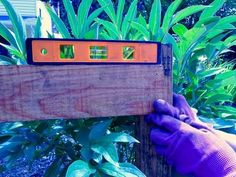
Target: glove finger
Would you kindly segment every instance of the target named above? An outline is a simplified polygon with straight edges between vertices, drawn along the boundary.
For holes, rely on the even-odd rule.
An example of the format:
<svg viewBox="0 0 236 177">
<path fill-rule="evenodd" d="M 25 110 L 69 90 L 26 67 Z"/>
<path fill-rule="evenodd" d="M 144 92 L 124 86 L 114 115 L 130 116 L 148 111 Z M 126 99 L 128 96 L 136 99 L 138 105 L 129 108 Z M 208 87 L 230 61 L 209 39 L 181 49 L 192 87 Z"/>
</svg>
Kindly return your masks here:
<svg viewBox="0 0 236 177">
<path fill-rule="evenodd" d="M 173 132 L 174 132 L 180 129 L 181 124 L 183 124 L 180 120 L 176 119 L 175 118 L 168 115 L 164 115 L 156 114 L 152 113 L 147 116 L 146 121 L 149 123 L 151 123 L 162 128 L 163 128 L 172 133 Z"/>
<path fill-rule="evenodd" d="M 184 122 L 197 129 L 209 130 L 212 131 L 212 130 L 213 126 L 212 128 L 209 124 L 207 124 L 198 120 L 193 120 L 188 116 L 184 114 L 180 114 L 179 119 L 180 120 L 183 122 Z"/>
<path fill-rule="evenodd" d="M 201 130 L 205 130 L 213 132 L 214 130 L 207 124 L 203 122 L 200 122 L 192 121 L 188 124 L 195 128 Z"/>
<path fill-rule="evenodd" d="M 154 101 L 153 106 L 156 113 L 161 114 L 166 114 L 173 117 L 178 118 L 179 118 L 179 110 L 171 105 L 167 102 L 161 99 L 157 99 L 159 100 Z"/>
<path fill-rule="evenodd" d="M 184 96 L 177 94 L 174 93 L 173 96 L 173 106 L 179 109 L 180 113 L 181 114 L 183 114 L 188 115 L 192 120 L 196 119 L 194 117 L 194 115 L 192 111 L 191 108 L 186 100 Z"/>
<path fill-rule="evenodd" d="M 184 114 L 180 114 L 179 116 L 179 120 L 188 124 L 189 124 L 193 121 L 191 117 L 190 119 L 190 116 Z"/>
<path fill-rule="evenodd" d="M 150 138 L 153 143 L 157 145 L 167 145 L 168 143 L 167 141 L 171 134 L 166 131 L 162 130 L 158 128 L 154 129 L 153 129 L 150 134 Z"/>
<path fill-rule="evenodd" d="M 165 156 L 167 155 L 167 147 L 165 146 L 157 145 L 155 148 L 155 149 L 157 153 L 157 154 Z"/>
</svg>

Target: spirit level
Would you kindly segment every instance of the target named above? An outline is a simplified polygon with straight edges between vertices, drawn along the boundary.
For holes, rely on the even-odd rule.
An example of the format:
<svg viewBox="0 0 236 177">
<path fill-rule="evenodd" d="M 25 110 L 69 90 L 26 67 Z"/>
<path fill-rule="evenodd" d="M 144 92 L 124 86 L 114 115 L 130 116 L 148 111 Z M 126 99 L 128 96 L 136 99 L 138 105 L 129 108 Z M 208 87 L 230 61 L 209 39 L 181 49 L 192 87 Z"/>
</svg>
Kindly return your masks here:
<svg viewBox="0 0 236 177">
<path fill-rule="evenodd" d="M 119 64 L 127 63 L 134 64 L 155 64 L 160 63 L 160 44 L 155 42 L 133 41 L 122 41 L 88 40 L 64 39 L 38 39 L 30 38 L 26 41 L 28 49 L 27 51 L 28 61 L 29 64 L 108 64 L 106 63 Z"/>
</svg>

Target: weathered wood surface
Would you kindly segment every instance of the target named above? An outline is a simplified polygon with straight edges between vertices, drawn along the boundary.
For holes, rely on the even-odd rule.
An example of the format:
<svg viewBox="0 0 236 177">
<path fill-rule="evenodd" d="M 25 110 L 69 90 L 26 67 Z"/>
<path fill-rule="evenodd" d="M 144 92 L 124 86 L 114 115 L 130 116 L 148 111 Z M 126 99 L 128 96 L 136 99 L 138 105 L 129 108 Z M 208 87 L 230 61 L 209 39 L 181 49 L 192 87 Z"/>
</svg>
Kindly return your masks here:
<svg viewBox="0 0 236 177">
<path fill-rule="evenodd" d="M 0 66 L 0 121 L 20 121 L 48 119 L 62 118 L 66 119 L 79 118 L 101 117 L 131 115 L 146 115 L 152 111 L 152 104 L 155 99 L 160 98 L 172 102 L 172 74 L 168 76 L 164 75 L 164 65 L 92 65 L 66 65 L 64 66 Z M 165 162 L 163 158 L 156 155 L 154 148 L 149 140 L 149 134 L 150 128 L 145 122 L 142 116 L 141 116 L 136 125 L 136 136 L 139 140 L 140 144 L 137 149 L 137 166 L 149 177 L 171 177 L 171 168 Z M 166 46 L 162 46 L 162 59 L 168 57 L 172 59 L 171 48 Z"/>
<path fill-rule="evenodd" d="M 150 128 L 151 128 L 145 121 L 143 116 L 140 116 L 136 123 L 136 135 L 140 143 L 137 147 L 136 155 L 137 165 L 146 175 L 148 177 L 171 177 L 172 175 L 172 168 L 166 163 L 166 159 L 161 156 L 158 156 L 156 153 L 155 148 L 150 141 Z M 164 80 L 163 78 L 161 85 L 163 90 L 162 90 L 164 94 L 159 93 L 161 92 L 156 93 L 158 98 L 162 98 L 170 103 L 172 103 L 172 97 L 173 93 L 172 84 L 172 63 L 170 60 L 170 71 L 169 76 L 163 76 Z M 170 47 L 164 46 L 161 51 L 162 55 L 162 59 L 164 60 L 169 57 L 171 60 L 172 58 L 172 51 Z"/>
<path fill-rule="evenodd" d="M 138 115 L 144 115 L 150 112 L 153 100 L 157 98 L 167 98 L 169 93 L 167 79 L 164 75 L 163 66 L 161 65 L 85 65 L 67 65 L 62 66 L 0 66 L 0 121 L 14 121 L 47 119 L 62 118 L 68 119 L 75 118 L 98 117 L 107 116 Z"/>
<path fill-rule="evenodd" d="M 136 123 L 136 133 L 137 139 L 141 142 L 137 145 L 136 158 L 137 164 L 136 164 L 143 173 L 148 177 L 172 177 L 172 168 L 167 164 L 166 159 L 162 156 L 157 155 L 155 148 L 150 141 L 150 136 L 149 138 L 150 132 L 150 128 L 145 121 L 143 116 L 140 116 Z"/>
</svg>

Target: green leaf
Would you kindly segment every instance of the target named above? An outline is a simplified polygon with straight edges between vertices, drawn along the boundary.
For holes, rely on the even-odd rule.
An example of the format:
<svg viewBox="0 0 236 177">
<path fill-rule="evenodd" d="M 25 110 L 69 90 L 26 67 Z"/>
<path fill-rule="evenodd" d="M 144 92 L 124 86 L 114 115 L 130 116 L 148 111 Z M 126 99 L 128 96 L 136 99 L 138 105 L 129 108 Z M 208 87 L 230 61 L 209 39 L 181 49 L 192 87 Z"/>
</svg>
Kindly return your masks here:
<svg viewBox="0 0 236 177">
<path fill-rule="evenodd" d="M 125 40 L 130 29 L 131 24 L 132 20 L 133 22 L 135 17 L 136 17 L 137 11 L 137 6 L 138 0 L 133 0 L 133 1 L 130 6 L 128 11 L 124 18 L 121 29 L 122 33 L 123 40 L 124 38 Z"/>
<path fill-rule="evenodd" d="M 99 8 L 94 11 L 90 14 L 85 22 L 85 26 L 87 26 L 84 28 L 88 29 L 92 23 L 94 21 L 95 21 L 96 18 L 103 12 L 105 7 L 100 7 L 102 8 Z"/>
<path fill-rule="evenodd" d="M 194 29 L 195 27 L 199 28 L 203 26 L 203 25 L 207 25 L 213 23 L 213 21 L 216 25 L 217 23 L 215 22 L 219 22 L 221 18 L 219 17 L 213 16 L 215 17 L 206 17 L 202 19 L 199 19 L 194 25 Z"/>
<path fill-rule="evenodd" d="M 85 33 L 84 35 L 82 31 L 81 36 L 85 36 L 82 38 L 87 39 L 99 39 L 100 33 L 100 25 L 96 23 L 94 23 L 90 28 L 90 30 L 85 32 Z"/>
<path fill-rule="evenodd" d="M 181 66 L 180 75 L 181 77 L 186 67 L 186 65 L 194 50 L 204 39 L 212 27 L 214 27 L 217 22 L 218 21 L 213 21 L 213 22 L 208 24 L 208 25 L 197 28 L 198 27 L 194 27 L 186 32 L 184 35 L 184 38 L 188 40 L 182 40 L 179 45 L 182 47 L 180 47 L 181 51 L 180 52 L 183 57 L 183 61 L 181 62 Z"/>
<path fill-rule="evenodd" d="M 114 25 L 114 24 L 108 21 L 107 21 L 97 18 L 95 21 L 100 24 L 103 25 L 106 30 L 113 39 L 120 39 L 121 35 L 119 33 L 117 29 Z"/>
<path fill-rule="evenodd" d="M 34 38 L 40 38 L 41 36 L 41 28 L 42 24 L 41 19 L 42 18 L 38 17 L 36 22 L 34 34 Z"/>
<path fill-rule="evenodd" d="M 219 43 L 221 42 L 222 44 L 224 43 L 220 40 L 222 39 L 228 35 L 230 32 L 231 34 L 231 30 L 225 29 L 220 30 L 214 29 L 213 29 L 209 31 L 205 38 L 205 39 L 209 41 L 209 43 L 210 43 L 216 46 L 216 45 L 214 44 Z M 220 37 L 224 36 L 223 37 L 223 38 Z M 216 40 L 219 39 L 218 41 Z"/>
<path fill-rule="evenodd" d="M 87 161 L 91 160 L 94 152 L 92 151 L 89 145 L 83 145 L 82 149 L 80 151 L 82 159 L 83 160 Z"/>
<path fill-rule="evenodd" d="M 221 87 L 222 85 L 222 80 L 214 79 L 215 80 L 211 80 L 207 82 L 206 83 L 206 88 L 207 88 L 212 91 L 217 89 Z"/>
<path fill-rule="evenodd" d="M 123 13 L 125 4 L 125 0 L 120 0 L 118 1 L 117 16 L 117 25 L 119 30 L 121 27 L 122 22 L 123 18 Z"/>
<path fill-rule="evenodd" d="M 51 39 L 55 38 L 54 32 L 53 34 L 50 34 L 47 30 L 47 36 L 50 40 Z"/>
<path fill-rule="evenodd" d="M 161 1 L 159 0 L 154 0 L 154 2 L 153 2 L 150 14 L 149 21 L 149 26 L 153 36 L 157 36 L 157 34 L 160 28 L 161 24 Z"/>
<path fill-rule="evenodd" d="M 137 22 L 132 21 L 131 23 L 131 27 L 132 27 L 142 34 L 143 35 L 145 40 L 149 40 L 150 39 L 150 35 L 148 30 L 146 30 L 148 29 L 144 27 L 144 26 Z"/>
<path fill-rule="evenodd" d="M 21 149 L 22 144 L 26 143 L 26 141 L 24 137 L 20 135 L 16 135 L 16 136 L 11 137 L 9 140 L 1 144 L 0 145 L 0 159 L 3 159 L 8 156 L 14 153 L 16 153 L 20 151 Z"/>
<path fill-rule="evenodd" d="M 209 38 L 206 40 L 209 40 L 210 39 L 209 43 L 211 43 L 211 45 L 215 46 L 215 44 L 220 43 L 224 44 L 223 43 L 222 40 L 226 38 L 231 32 L 232 31 L 225 30 L 221 30 L 223 31 L 217 34 L 216 32 L 215 36 L 212 37 L 212 36 L 209 37 L 208 34 L 206 38 Z M 211 30 L 210 33 L 212 32 Z"/>
<path fill-rule="evenodd" d="M 163 38 L 165 35 L 164 31 L 160 28 L 157 34 L 157 36 L 156 40 L 159 42 L 161 42 Z"/>
<path fill-rule="evenodd" d="M 89 134 L 89 139 L 90 141 L 94 141 L 101 137 L 105 135 L 108 129 L 112 122 L 111 118 L 110 120 L 104 121 L 97 124 L 93 126 Z"/>
<path fill-rule="evenodd" d="M 44 175 L 44 177 L 50 177 L 55 176 L 55 175 L 60 173 L 61 169 L 62 162 L 61 159 L 55 159 L 53 163 L 49 166 Z"/>
<path fill-rule="evenodd" d="M 236 108 L 235 108 L 231 106 L 214 106 L 214 107 L 217 111 L 221 111 L 222 112 L 231 114 L 236 115 Z"/>
<path fill-rule="evenodd" d="M 137 20 L 137 22 L 141 24 L 143 27 L 147 28 L 147 23 L 145 19 L 142 15 L 143 14 L 140 14 Z"/>
<path fill-rule="evenodd" d="M 114 144 L 112 143 L 100 143 L 96 144 L 92 144 L 91 149 L 95 152 L 99 154 L 103 155 L 103 156 L 107 161 L 116 166 L 118 166 L 118 159 L 119 161 L 118 157 L 117 150 Z"/>
<path fill-rule="evenodd" d="M 16 56 L 21 59 L 25 60 L 25 58 L 21 52 L 19 51 L 14 47 L 9 45 L 6 45 L 2 43 L 0 43 L 0 46 L 2 46 L 8 50 L 11 55 Z"/>
<path fill-rule="evenodd" d="M 119 168 L 119 167 L 112 165 L 114 164 L 108 163 L 104 163 L 97 169 L 100 171 L 110 176 L 117 177 L 128 177 L 124 175 L 122 170 L 120 169 Z"/>
<path fill-rule="evenodd" d="M 221 73 L 226 70 L 224 69 L 226 68 L 218 67 L 217 68 L 213 68 L 207 69 L 197 73 L 198 77 L 202 79 L 206 78 L 207 77 L 213 76 Z"/>
<path fill-rule="evenodd" d="M 15 123 L 11 123 L 9 127 L 8 126 L 7 131 L 11 130 L 15 130 L 21 127 L 23 127 L 23 124 L 20 122 L 13 122 Z"/>
<path fill-rule="evenodd" d="M 125 133 L 119 132 L 121 133 L 111 133 L 104 136 L 100 138 L 93 142 L 99 143 L 101 142 L 104 143 L 116 142 L 131 143 L 138 143 L 140 142 L 131 136 Z"/>
<path fill-rule="evenodd" d="M 232 95 L 228 94 L 214 94 L 212 95 L 208 98 L 207 99 L 205 103 L 206 104 L 211 104 L 219 102 L 222 102 L 231 101 L 232 97 Z"/>
<path fill-rule="evenodd" d="M 67 16 L 72 32 L 72 34 L 76 37 L 78 37 L 79 33 L 78 29 L 79 25 L 83 25 L 83 23 L 78 23 L 76 14 L 75 13 L 75 12 L 70 0 L 63 0 L 63 5 L 64 5 Z M 80 12 L 79 17 L 85 15 L 81 13 Z M 81 5 L 83 2 L 82 0 L 82 2 Z M 85 8 L 84 10 L 86 10 Z"/>
<path fill-rule="evenodd" d="M 88 163 L 81 160 L 78 160 L 74 162 L 68 167 L 68 169 L 66 173 L 66 177 L 89 177 L 90 175 L 95 173 L 97 171 L 91 167 Z"/>
<path fill-rule="evenodd" d="M 235 83 L 236 78 L 236 75 L 234 75 L 230 76 L 230 74 L 231 74 L 233 73 L 229 73 L 226 74 L 222 73 L 222 74 L 217 75 L 214 80 L 210 80 L 207 82 L 206 83 L 206 87 L 210 90 L 215 91 L 217 89 L 226 87 L 231 86 L 236 86 L 236 81 Z M 229 76 L 230 77 L 226 77 L 222 78 L 221 76 L 228 76 L 226 75 L 229 74 Z M 221 77 L 218 77 L 219 76 Z"/>
<path fill-rule="evenodd" d="M 72 38 L 67 28 L 64 23 L 56 14 L 51 8 L 50 6 L 46 6 L 47 11 L 49 14 L 56 27 L 58 31 L 62 36 L 64 38 Z"/>
<path fill-rule="evenodd" d="M 232 42 L 235 42 L 236 40 L 236 35 L 232 35 L 230 36 L 224 40 L 224 45 L 228 47 L 230 47 Z"/>
<path fill-rule="evenodd" d="M 217 24 L 218 27 L 219 25 L 219 27 L 225 24 L 232 24 L 236 22 L 236 15 L 231 15 L 229 16 L 228 16 L 221 18 Z"/>
<path fill-rule="evenodd" d="M 77 134 L 77 139 L 78 143 L 82 145 L 86 145 L 89 144 L 89 140 L 88 142 L 89 138 L 89 135 L 90 131 L 88 127 L 84 128 L 80 128 L 78 133 Z"/>
<path fill-rule="evenodd" d="M 103 159 L 103 155 L 98 153 L 96 153 L 92 151 L 93 153 L 92 157 L 93 161 L 97 163 L 98 164 L 102 163 Z"/>
<path fill-rule="evenodd" d="M 236 70 L 232 70 L 225 72 L 217 75 L 215 79 L 222 80 L 223 80 L 227 79 L 232 78 L 236 80 Z"/>
<path fill-rule="evenodd" d="M 162 27 L 163 32 L 166 33 L 169 31 L 172 20 L 173 17 L 175 12 L 182 2 L 184 0 L 175 0 L 168 8 L 164 16 Z"/>
<path fill-rule="evenodd" d="M 101 39 L 108 40 L 113 40 L 115 39 L 111 37 L 113 36 L 110 36 L 107 32 L 103 30 L 100 35 L 101 37 Z"/>
<path fill-rule="evenodd" d="M 8 65 L 9 64 L 15 64 L 16 66 L 17 61 L 12 58 L 2 55 L 0 55 L 0 61 L 4 61 L 3 62 Z M 5 63 L 5 62 L 6 62 L 7 63 Z"/>
<path fill-rule="evenodd" d="M 18 48 L 15 38 L 11 30 L 7 28 L 4 24 L 0 23 L 0 33 L 2 37 L 6 40 L 13 46 L 16 48 Z"/>
<path fill-rule="evenodd" d="M 86 27 L 88 26 L 85 26 L 86 22 L 89 27 L 90 24 L 89 23 L 92 23 L 90 22 L 88 23 L 87 21 L 89 11 L 92 4 L 93 0 L 82 0 L 78 9 L 77 16 L 78 14 L 78 24 L 77 22 L 78 34 L 77 33 L 76 37 L 80 36 L 78 37 L 84 37 L 80 35 L 81 32 L 85 33 L 83 31 L 84 26 Z M 92 19 L 94 20 L 97 16 Z"/>
<path fill-rule="evenodd" d="M 125 172 L 131 174 L 132 174 L 138 177 L 146 177 L 137 167 L 130 163 L 120 163 L 119 166 L 120 164 L 120 169 Z"/>
<path fill-rule="evenodd" d="M 13 65 L 11 63 L 3 60 L 0 60 L 0 65 Z"/>
<path fill-rule="evenodd" d="M 103 174 L 97 171 L 94 175 L 94 177 L 108 177 Z"/>
<path fill-rule="evenodd" d="M 217 53 L 217 51 L 215 50 L 217 50 L 215 46 L 211 44 L 207 45 L 205 49 L 203 49 L 206 55 L 207 59 L 212 60 L 210 59 L 215 58 L 215 56 Z"/>
<path fill-rule="evenodd" d="M 176 34 L 180 37 L 183 37 L 184 33 L 186 33 L 188 31 L 187 26 L 186 28 L 183 24 L 177 23 L 179 24 L 174 25 L 172 28 L 175 34 Z"/>
<path fill-rule="evenodd" d="M 209 6 L 198 5 L 194 5 L 189 7 L 188 7 L 184 9 L 183 9 L 175 14 L 171 23 L 171 26 L 177 23 L 185 18 L 194 14 L 203 10 L 207 8 L 209 8 Z"/>
<path fill-rule="evenodd" d="M 179 59 L 180 58 L 180 54 L 178 45 L 173 36 L 168 33 L 166 33 L 163 38 L 162 43 L 165 44 L 171 44 L 173 48 L 173 51 L 175 58 Z"/>
<path fill-rule="evenodd" d="M 111 0 L 98 0 L 99 4 L 103 7 L 107 7 L 104 9 L 106 13 L 113 23 L 116 24 L 116 16 L 114 6 Z"/>
<path fill-rule="evenodd" d="M 119 177 L 145 177 L 145 176 L 138 168 L 133 165 L 129 163 L 120 163 L 118 167 L 113 165 L 109 163 L 104 163 L 99 167 L 99 171 L 100 171 L 110 176 Z"/>
<path fill-rule="evenodd" d="M 212 6 L 211 7 L 206 9 L 201 13 L 200 20 L 204 18 L 214 16 L 215 13 L 221 8 L 222 8 L 222 7 L 226 0 L 215 0 L 208 6 Z"/>
<path fill-rule="evenodd" d="M 15 35 L 16 41 L 23 56 L 26 56 L 26 48 L 25 44 L 26 36 L 26 28 L 22 18 L 16 11 L 9 1 L 7 0 L 0 0 L 0 1 L 3 5 L 5 8 L 12 23 L 13 29 Z"/>
</svg>

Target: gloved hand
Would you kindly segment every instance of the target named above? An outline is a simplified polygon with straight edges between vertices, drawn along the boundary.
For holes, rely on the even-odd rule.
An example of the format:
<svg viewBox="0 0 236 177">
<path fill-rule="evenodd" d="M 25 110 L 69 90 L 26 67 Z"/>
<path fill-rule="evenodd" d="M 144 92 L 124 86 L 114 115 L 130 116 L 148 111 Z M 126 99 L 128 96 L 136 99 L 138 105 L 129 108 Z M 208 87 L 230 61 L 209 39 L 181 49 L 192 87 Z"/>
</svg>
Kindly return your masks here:
<svg viewBox="0 0 236 177">
<path fill-rule="evenodd" d="M 188 123 L 193 126 L 195 126 L 194 125 L 196 121 L 198 126 L 201 125 L 201 127 L 209 127 L 213 128 L 213 126 L 212 125 L 201 122 L 197 117 L 196 113 L 196 109 L 194 114 L 193 110 L 194 112 L 193 108 L 190 108 L 190 107 L 186 100 L 184 96 L 176 94 L 174 94 L 173 97 L 173 106 L 169 107 L 169 112 L 165 112 L 170 115 L 171 115 L 171 110 L 175 109 L 179 110 L 179 115 L 175 118 L 177 118 Z M 219 130 L 214 130 L 212 129 L 214 132 L 215 133 L 228 143 L 234 150 L 236 153 L 236 135 L 231 134 L 223 132 Z M 181 119 L 181 117 L 185 117 L 185 120 Z M 162 106 L 160 104 L 156 106 L 158 107 Z M 156 104 L 158 104 L 157 102 Z"/>
<path fill-rule="evenodd" d="M 193 124 L 191 125 L 194 126 L 195 122 L 200 123 L 195 125 L 198 126 L 204 126 L 202 127 L 209 126 L 209 125 L 202 122 L 197 118 L 196 113 L 193 112 L 191 108 L 188 104 L 184 96 L 176 94 L 174 94 L 173 97 L 173 106 L 169 104 L 163 100 L 161 100 L 154 102 L 154 107 L 156 112 L 157 112 L 160 114 L 165 114 L 169 115 L 173 117 L 189 124 Z"/>
<path fill-rule="evenodd" d="M 165 156 L 170 164 L 174 165 L 179 172 L 183 174 L 187 174 L 192 173 L 197 177 L 236 177 L 236 157 L 235 153 L 231 147 L 223 140 L 215 134 L 213 130 L 205 124 L 203 124 L 193 121 L 191 116 L 185 114 L 189 114 L 183 110 L 174 107 L 162 100 L 159 100 L 154 103 L 155 113 L 151 114 L 147 117 L 147 121 L 156 127 L 151 131 L 151 141 L 155 144 L 157 153 Z M 183 122 L 185 119 L 189 124 Z"/>
</svg>

